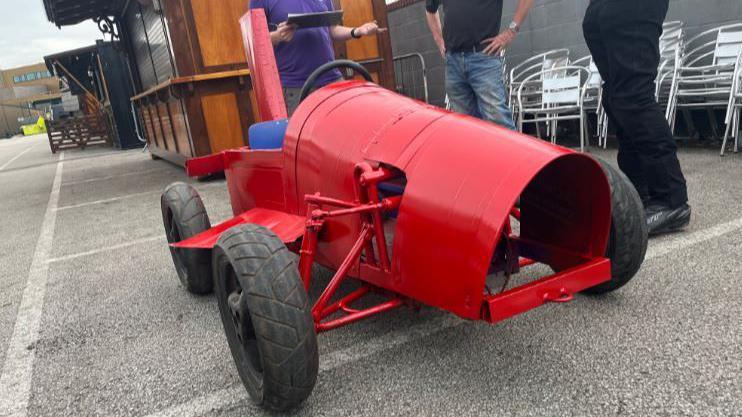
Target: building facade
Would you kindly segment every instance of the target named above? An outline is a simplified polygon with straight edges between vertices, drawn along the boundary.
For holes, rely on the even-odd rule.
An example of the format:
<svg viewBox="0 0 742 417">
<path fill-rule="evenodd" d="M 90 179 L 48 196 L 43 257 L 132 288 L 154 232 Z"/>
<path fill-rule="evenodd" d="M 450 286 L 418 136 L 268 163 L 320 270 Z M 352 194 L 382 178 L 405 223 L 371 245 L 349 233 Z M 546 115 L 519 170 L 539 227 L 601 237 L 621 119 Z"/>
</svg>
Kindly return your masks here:
<svg viewBox="0 0 742 417">
<path fill-rule="evenodd" d="M 9 137 L 18 133 L 21 125 L 35 122 L 39 115 L 45 114 L 52 104 L 60 103 L 61 97 L 59 79 L 49 72 L 44 62 L 0 71 L 0 138 Z"/>
</svg>

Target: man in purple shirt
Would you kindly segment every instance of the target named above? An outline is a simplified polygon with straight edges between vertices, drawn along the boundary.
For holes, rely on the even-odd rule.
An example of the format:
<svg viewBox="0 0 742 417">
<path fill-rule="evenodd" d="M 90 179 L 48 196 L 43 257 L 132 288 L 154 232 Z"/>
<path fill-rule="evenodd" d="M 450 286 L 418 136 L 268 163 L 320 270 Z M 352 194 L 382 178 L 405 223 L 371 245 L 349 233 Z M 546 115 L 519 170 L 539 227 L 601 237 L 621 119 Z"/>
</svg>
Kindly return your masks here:
<svg viewBox="0 0 742 417">
<path fill-rule="evenodd" d="M 300 28 L 286 23 L 289 14 L 325 12 L 335 10 L 331 0 L 251 0 L 250 8 L 264 8 L 267 18 L 286 104 L 290 116 L 299 104 L 300 92 L 305 82 L 312 72 L 322 65 L 335 59 L 332 40 L 343 41 L 374 35 L 386 29 L 379 29 L 375 21 L 356 28 L 340 26 L 313 28 Z M 337 69 L 321 75 L 316 85 L 321 87 L 343 78 Z"/>
</svg>

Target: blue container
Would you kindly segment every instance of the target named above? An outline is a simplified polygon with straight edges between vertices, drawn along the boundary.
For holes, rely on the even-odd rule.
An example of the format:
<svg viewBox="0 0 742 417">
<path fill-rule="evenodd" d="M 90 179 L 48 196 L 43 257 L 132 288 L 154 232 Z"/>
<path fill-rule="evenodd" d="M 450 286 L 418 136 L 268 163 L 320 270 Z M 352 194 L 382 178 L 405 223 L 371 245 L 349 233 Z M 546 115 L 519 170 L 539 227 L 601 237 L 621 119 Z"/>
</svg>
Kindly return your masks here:
<svg viewBox="0 0 742 417">
<path fill-rule="evenodd" d="M 273 150 L 282 148 L 287 127 L 288 119 L 281 119 L 267 122 L 256 123 L 250 126 L 248 133 L 248 140 L 250 149 L 257 150 Z"/>
</svg>

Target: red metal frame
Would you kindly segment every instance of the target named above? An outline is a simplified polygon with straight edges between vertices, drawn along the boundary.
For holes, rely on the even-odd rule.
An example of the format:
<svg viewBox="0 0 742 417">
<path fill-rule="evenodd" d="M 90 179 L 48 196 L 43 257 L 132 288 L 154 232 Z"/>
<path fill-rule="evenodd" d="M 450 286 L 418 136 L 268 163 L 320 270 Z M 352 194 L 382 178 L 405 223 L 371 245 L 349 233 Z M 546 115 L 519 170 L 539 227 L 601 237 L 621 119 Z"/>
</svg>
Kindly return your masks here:
<svg viewBox="0 0 742 417">
<path fill-rule="evenodd" d="M 319 333 L 410 303 L 426 304 L 468 319 L 495 322 L 550 302 L 568 302 L 575 293 L 610 279 L 610 262 L 604 257 L 610 229 L 611 216 L 610 187 L 600 164 L 590 157 L 485 122 L 414 101 L 370 83 L 344 80 L 316 90 L 299 105 L 288 124 L 282 149 L 263 151 L 240 148 L 188 161 L 188 173 L 194 175 L 224 170 L 235 217 L 176 246 L 185 249 L 208 249 L 228 227 L 249 221 L 272 229 L 290 248 L 300 253 L 299 273 L 309 289 L 313 263 L 338 270 L 311 311 Z M 243 21 L 248 38 L 261 37 L 247 43 L 252 75 L 264 119 L 281 116 L 277 75 L 270 54 L 259 49 L 272 49 L 264 19 L 259 8 Z M 534 263 L 544 264 L 557 272 L 530 283 L 509 289 L 511 279 L 521 268 Z M 351 307 L 372 292 L 383 295 L 386 300 L 370 308 Z M 506 282 L 498 292 L 488 289 L 487 281 L 489 273 L 505 273 Z M 358 279 L 361 288 L 347 295 L 338 295 L 338 288 L 347 279 Z M 378 185 L 383 182 L 402 186 L 399 195 L 385 191 L 381 196 Z M 394 238 L 388 250 L 385 226 L 393 227 Z M 520 222 L 519 236 L 512 235 L 511 218 Z"/>
<path fill-rule="evenodd" d="M 341 283 L 350 277 L 351 268 L 359 262 L 375 268 L 390 281 L 393 277 L 382 219 L 384 213 L 399 209 L 402 196 L 379 199 L 378 184 L 393 177 L 394 173 L 382 167 L 373 169 L 367 162 L 356 165 L 356 194 L 360 200 L 353 202 L 315 195 L 305 195 L 307 206 L 306 228 L 300 251 L 299 270 L 307 290 L 311 284 L 311 274 L 320 234 L 327 219 L 357 215 L 361 217 L 362 225 L 358 235 L 346 256 L 312 308 L 315 328 L 318 333 L 341 327 L 413 302 L 402 295 L 380 289 L 361 281 L 361 287 L 333 302 Z M 506 289 L 507 283 L 499 293 L 485 296 L 481 319 L 493 323 L 500 321 L 550 302 L 561 303 L 572 301 L 575 293 L 599 284 L 610 278 L 610 260 L 603 258 L 593 258 L 558 247 L 531 241 L 513 235 L 509 218 L 504 226 L 504 240 L 510 252 L 508 256 L 519 260 L 518 264 L 506 266 L 509 281 L 510 273 L 517 273 L 520 268 L 541 261 L 548 263 L 556 256 L 579 265 L 512 289 Z M 387 300 L 371 307 L 356 309 L 349 305 L 373 292 L 382 292 L 387 296 Z M 515 220 L 520 220 L 520 209 L 513 208 L 510 214 Z M 518 255 L 527 254 L 527 258 Z"/>
<path fill-rule="evenodd" d="M 393 173 L 383 168 L 374 169 L 367 163 L 361 163 L 356 166 L 356 178 L 358 202 L 352 202 L 324 197 L 318 194 L 305 196 L 305 201 L 308 205 L 306 227 L 300 253 L 299 269 L 306 288 L 311 285 L 311 269 L 317 249 L 318 235 L 324 226 L 326 219 L 346 216 L 359 215 L 362 220 L 362 226 L 359 234 L 349 252 L 312 308 L 312 313 L 315 323 L 315 328 L 318 333 L 334 329 L 395 308 L 404 304 L 404 298 L 398 295 L 391 295 L 388 300 L 368 308 L 354 309 L 351 304 L 375 290 L 371 285 L 364 284 L 358 289 L 336 301 L 332 302 L 342 282 L 349 278 L 351 267 L 361 262 L 377 267 L 391 279 L 390 261 L 386 246 L 386 237 L 383 227 L 382 214 L 399 208 L 401 197 L 380 199 L 377 187 L 378 183 L 392 177 Z M 341 317 L 324 320 L 340 312 Z M 333 210 L 325 210 L 326 206 L 337 207 Z M 366 257 L 361 260 L 362 253 Z M 376 245 L 372 243 L 375 237 Z"/>
</svg>

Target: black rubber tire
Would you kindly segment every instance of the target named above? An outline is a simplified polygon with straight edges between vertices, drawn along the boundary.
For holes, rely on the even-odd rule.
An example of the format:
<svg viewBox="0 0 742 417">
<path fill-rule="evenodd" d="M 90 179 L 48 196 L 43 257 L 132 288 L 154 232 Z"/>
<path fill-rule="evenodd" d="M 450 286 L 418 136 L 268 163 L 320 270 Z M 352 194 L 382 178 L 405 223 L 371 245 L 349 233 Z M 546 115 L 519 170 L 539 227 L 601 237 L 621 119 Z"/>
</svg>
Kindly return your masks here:
<svg viewBox="0 0 742 417">
<path fill-rule="evenodd" d="M 182 182 L 177 182 L 169 185 L 161 196 L 161 206 L 164 225 L 168 243 L 175 243 L 189 238 L 206 230 L 211 227 L 208 215 L 198 192 L 191 186 Z M 211 257 L 208 250 L 188 249 L 178 249 L 170 247 L 172 257 L 181 284 L 191 293 L 201 295 L 210 294 L 213 290 L 213 283 L 211 263 Z"/>
<path fill-rule="evenodd" d="M 252 400 L 257 404 L 269 409 L 283 411 L 299 406 L 311 393 L 316 382 L 319 364 L 317 339 L 308 296 L 299 275 L 296 262 L 282 241 L 272 231 L 260 226 L 247 224 L 232 228 L 222 235 L 213 251 L 213 272 L 215 279 L 215 292 L 227 340 L 240 377 Z"/>
<path fill-rule="evenodd" d="M 606 255 L 611 261 L 612 277 L 610 281 L 585 290 L 589 294 L 603 294 L 619 289 L 630 281 L 639 270 L 644 260 L 648 242 L 648 234 L 643 205 L 639 195 L 632 183 L 622 172 L 600 159 L 596 158 L 602 166 L 611 187 L 612 213 L 612 221 Z"/>
</svg>

